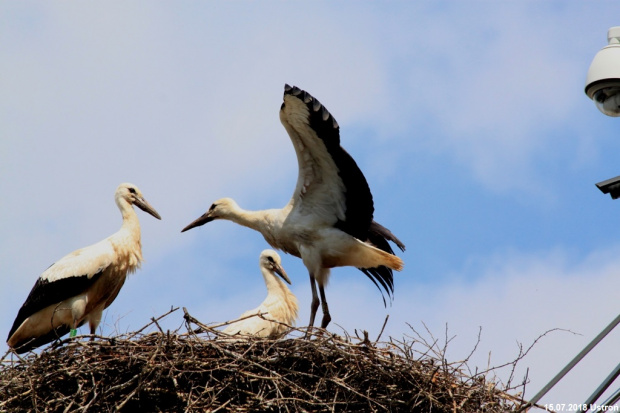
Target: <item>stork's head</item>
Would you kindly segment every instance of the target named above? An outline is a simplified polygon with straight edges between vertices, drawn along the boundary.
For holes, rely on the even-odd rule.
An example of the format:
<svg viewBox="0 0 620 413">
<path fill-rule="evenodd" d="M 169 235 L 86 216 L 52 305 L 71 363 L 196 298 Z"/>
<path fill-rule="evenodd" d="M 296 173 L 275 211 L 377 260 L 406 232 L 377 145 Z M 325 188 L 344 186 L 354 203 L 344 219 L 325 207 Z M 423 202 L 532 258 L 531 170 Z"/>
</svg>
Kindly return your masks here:
<svg viewBox="0 0 620 413">
<path fill-rule="evenodd" d="M 129 183 L 121 183 L 116 190 L 115 195 L 116 203 L 122 208 L 123 201 L 136 206 L 156 218 L 161 220 L 161 217 L 155 209 L 146 201 L 141 192 L 136 185 Z"/>
<path fill-rule="evenodd" d="M 289 284 L 291 284 L 291 282 L 281 265 L 281 259 L 279 255 L 275 251 L 270 249 L 265 249 L 261 254 L 259 260 L 259 264 L 261 268 L 265 268 L 270 272 L 278 274 L 279 276 Z"/>
<path fill-rule="evenodd" d="M 229 219 L 234 216 L 236 212 L 240 209 L 236 202 L 230 198 L 224 198 L 214 202 L 210 207 L 209 210 L 197 219 L 185 227 L 182 231 L 183 232 L 196 227 L 200 226 L 217 219 Z"/>
</svg>

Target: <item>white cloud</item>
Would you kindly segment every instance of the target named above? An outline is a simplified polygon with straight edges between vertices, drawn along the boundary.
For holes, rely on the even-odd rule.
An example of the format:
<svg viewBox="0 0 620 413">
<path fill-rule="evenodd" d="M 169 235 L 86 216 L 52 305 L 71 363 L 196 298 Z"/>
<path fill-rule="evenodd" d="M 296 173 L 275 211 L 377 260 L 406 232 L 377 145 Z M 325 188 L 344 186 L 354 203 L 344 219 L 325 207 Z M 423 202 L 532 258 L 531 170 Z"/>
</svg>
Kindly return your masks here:
<svg viewBox="0 0 620 413">
<path fill-rule="evenodd" d="M 381 89 L 381 74 L 372 51 L 339 25 L 338 19 L 313 11 L 322 23 L 313 36 L 294 31 L 285 37 L 279 25 L 291 18 L 276 9 L 248 30 L 246 21 L 230 22 L 227 13 L 238 13 L 237 9 L 185 11 L 186 15 L 176 20 L 164 5 L 145 9 L 118 4 L 110 9 L 80 7 L 67 9 L 58 4 L 35 9 L 27 7 L 12 9 L 22 23 L 4 26 L 4 33 L 16 41 L 3 50 L 4 74 L 0 80 L 2 137 L 1 165 L 8 179 L 0 181 L 1 192 L 9 194 L 0 205 L 0 213 L 11 218 L 0 223 L 1 233 L 10 234 L 10 241 L 0 254 L 9 274 L 18 279 L 22 288 L 35 282 L 33 278 L 56 259 L 77 248 L 96 242 L 116 230 L 120 220 L 111 196 L 117 184 L 126 181 L 137 183 L 164 219 L 155 223 L 147 216 L 141 216 L 145 253 L 163 254 L 188 243 L 192 235 L 181 236 L 179 230 L 207 208 L 212 201 L 223 196 L 233 196 L 249 208 L 284 205 L 294 187 L 297 168 L 292 147 L 277 117 L 284 82 L 298 83 L 328 103 L 342 121 L 370 110 L 375 96 Z M 24 249 L 27 244 L 45 252 L 28 259 Z M 34 35 L 30 21 L 36 21 Z"/>
<path fill-rule="evenodd" d="M 425 285 L 415 280 L 417 275 L 407 272 L 396 274 L 396 296 L 393 306 L 384 311 L 372 284 L 349 286 L 346 280 L 339 280 L 340 269 L 335 270 L 328 294 L 333 319 L 350 333 L 356 328 L 369 330 L 371 339 L 377 337 L 387 312 L 390 317 L 384 336 L 390 335 L 398 340 L 405 335 L 416 338 L 407 323 L 428 340 L 432 341 L 425 327 L 443 344 L 445 332 L 448 337 L 456 336 L 448 345 L 448 360 L 452 362 L 465 359 L 476 344 L 478 329 L 482 327 L 481 342 L 469 365 L 472 370 L 501 365 L 517 358 L 520 344 L 526 349 L 541 335 L 550 330 L 554 330 L 541 339 L 518 365 L 513 384 L 524 378 L 529 368 L 529 383 L 526 396 L 531 397 L 557 373 L 617 315 L 615 293 L 620 287 L 620 245 L 582 257 L 577 257 L 570 251 L 558 249 L 545 253 L 522 253 L 514 251 L 480 258 L 449 278 L 447 283 Z M 620 338 L 620 331 L 615 331 L 543 399 L 542 403 L 582 403 L 614 367 Z M 511 369 L 502 369 L 496 376 L 506 382 Z M 340 332 L 333 325 L 331 331 Z"/>
<path fill-rule="evenodd" d="M 326 292 L 332 318 L 329 330 L 338 334 L 368 331 L 371 339 L 377 338 L 387 314 L 389 320 L 382 338 L 418 338 L 409 325 L 430 342 L 432 333 L 442 346 L 446 335 L 452 339 L 447 347 L 447 361 L 454 362 L 464 359 L 474 348 L 481 327 L 481 342 L 468 364 L 472 371 L 511 362 L 540 336 L 550 331 L 535 344 L 527 356 L 517 364 L 513 385 L 528 375 L 530 382 L 526 388 L 526 396 L 531 397 L 557 373 L 617 315 L 613 291 L 619 289 L 620 246 L 615 246 L 580 258 L 572 252 L 558 248 L 544 253 L 505 252 L 479 258 L 441 283 L 425 284 L 410 270 L 395 274 L 396 287 L 394 304 L 384 309 L 379 293 L 369 280 L 357 270 L 344 268 L 334 269 Z M 221 294 L 205 293 L 203 301 L 188 306 L 191 314 L 206 322 L 218 322 L 234 317 L 254 302 L 259 303 L 266 292 L 250 251 L 258 248 L 247 244 L 248 270 L 233 269 L 225 256 L 213 262 L 212 268 L 206 258 L 204 287 L 193 284 L 193 291 L 220 291 Z M 612 369 L 620 338 L 620 331 L 614 331 L 543 399 L 543 403 L 582 403 Z M 306 270 L 298 259 L 283 255 L 283 263 L 293 282 L 292 290 L 298 297 L 300 308 L 298 326 L 306 325 L 309 316 L 310 294 Z M 510 373 L 510 367 L 495 372 L 498 379 L 506 382 Z M 242 291 L 236 290 L 245 270 L 251 274 Z M 179 326 L 180 314 L 169 325 Z M 180 284 L 178 288 L 187 290 L 188 280 Z M 415 349 L 423 351 L 425 347 L 417 343 Z M 322 315 L 319 309 L 317 324 Z"/>
<path fill-rule="evenodd" d="M 592 155 L 590 134 L 593 126 L 586 127 L 584 107 L 588 102 L 582 89 L 588 62 L 594 52 L 581 44 L 577 47 L 564 47 L 568 38 L 578 40 L 593 27 L 588 14 L 579 15 L 573 10 L 551 10 L 524 4 L 510 3 L 501 8 L 455 6 L 441 12 L 430 6 L 419 12 L 433 16 L 423 21 L 417 21 L 415 13 L 385 12 L 393 22 L 381 33 L 389 47 L 384 48 L 381 58 L 389 74 L 392 100 L 376 115 L 383 138 L 398 136 L 402 165 L 406 165 L 411 152 L 445 153 L 466 168 L 479 183 L 494 191 L 506 194 L 512 192 L 549 200 L 555 195 L 545 171 L 561 157 L 572 158 L 581 157 L 585 150 Z M 403 26 L 407 24 L 415 28 L 403 31 Z"/>
<path fill-rule="evenodd" d="M 458 207 L 441 217 L 432 202 L 408 202 L 418 194 L 410 184 L 412 151 L 430 163 L 456 161 L 486 188 L 535 193 L 552 172 L 546 158 L 549 147 L 569 165 L 594 166 L 599 149 L 592 123 L 581 124 L 582 72 L 595 51 L 584 35 L 601 24 L 582 9 L 535 9 L 540 15 L 532 19 L 532 6 L 434 6 L 388 9 L 367 4 L 355 17 L 346 9 L 275 4 L 269 9 L 229 3 L 216 9 L 201 3 L 136 5 L 117 2 L 112 8 L 41 3 L 41 7 L 2 5 L 0 37 L 11 40 L 0 49 L 4 75 L 0 78 L 0 217 L 0 258 L 4 279 L 0 291 L 1 331 L 6 331 L 38 274 L 62 255 L 110 235 L 121 223 L 111 195 L 121 181 L 136 182 L 164 219 L 160 222 L 140 212 L 146 263 L 128 282 L 106 314 L 108 324 L 121 329 L 138 328 L 173 305 L 182 305 L 206 323 L 231 318 L 263 299 L 264 292 L 256 261 L 265 244 L 260 235 L 228 223 L 214 223 L 181 235 L 179 230 L 203 212 L 217 197 L 232 196 L 247 208 L 278 207 L 288 201 L 298 172 L 291 145 L 277 118 L 284 82 L 299 85 L 324 102 L 347 133 L 342 144 L 353 149 L 370 181 L 383 183 L 374 187 L 379 215 L 400 225 L 391 229 L 404 238 L 418 236 L 410 217 L 417 214 L 449 226 L 460 217 Z M 519 341 L 527 345 L 541 333 L 555 327 L 571 329 L 583 336 L 558 332 L 545 337 L 522 364 L 530 366 L 531 388 L 539 387 L 609 321 L 615 309 L 595 304 L 602 291 L 617 291 L 615 249 L 580 259 L 589 250 L 577 244 L 575 255 L 551 244 L 544 254 L 521 247 L 518 252 L 474 259 L 458 251 L 445 251 L 465 268 L 428 285 L 421 285 L 414 262 L 424 263 L 424 244 L 404 255 L 409 267 L 398 276 L 395 304 L 384 311 L 377 289 L 355 269 L 335 269 L 327 292 L 334 323 L 331 331 L 366 329 L 376 338 L 387 313 L 390 317 L 386 333 L 396 337 L 409 332 L 406 321 L 421 331 L 423 320 L 438 337 L 446 325 L 457 337 L 449 347 L 454 360 L 469 354 L 480 325 L 483 329 L 479 363 L 485 365 L 488 350 L 494 363 L 513 359 Z M 300 325 L 307 323 L 310 293 L 305 269 L 298 258 L 282 257 L 300 301 Z M 586 392 L 605 374 L 618 344 L 613 337 L 615 349 L 603 347 L 574 386 Z M 561 390 L 550 401 L 581 402 L 582 394 Z M 585 138 L 576 133 L 563 140 L 562 128 L 589 129 Z M 471 242 L 477 242 L 476 218 L 472 218 Z M 572 30 L 573 47 L 565 47 L 568 27 Z M 181 324 L 180 314 L 166 325 L 171 329 Z M 501 247 L 509 248 L 517 242 L 508 238 Z"/>
</svg>

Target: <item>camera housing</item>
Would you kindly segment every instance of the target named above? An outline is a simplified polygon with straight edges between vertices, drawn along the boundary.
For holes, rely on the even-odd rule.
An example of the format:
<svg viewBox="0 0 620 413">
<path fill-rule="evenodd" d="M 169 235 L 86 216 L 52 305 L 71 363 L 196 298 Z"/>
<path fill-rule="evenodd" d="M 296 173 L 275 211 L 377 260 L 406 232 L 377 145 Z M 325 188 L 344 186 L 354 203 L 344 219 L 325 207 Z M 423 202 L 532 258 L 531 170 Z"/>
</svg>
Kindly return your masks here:
<svg viewBox="0 0 620 413">
<path fill-rule="evenodd" d="M 620 197 L 620 176 L 616 176 L 618 177 L 611 178 L 607 180 L 597 183 L 596 186 L 605 194 L 609 193 L 612 199 L 616 199 Z"/>
<path fill-rule="evenodd" d="M 594 58 L 587 73 L 585 91 L 588 97 L 594 101 L 598 109 L 607 116 L 620 117 L 620 26 L 609 28 L 607 36 L 609 44 L 599 51 Z"/>
</svg>

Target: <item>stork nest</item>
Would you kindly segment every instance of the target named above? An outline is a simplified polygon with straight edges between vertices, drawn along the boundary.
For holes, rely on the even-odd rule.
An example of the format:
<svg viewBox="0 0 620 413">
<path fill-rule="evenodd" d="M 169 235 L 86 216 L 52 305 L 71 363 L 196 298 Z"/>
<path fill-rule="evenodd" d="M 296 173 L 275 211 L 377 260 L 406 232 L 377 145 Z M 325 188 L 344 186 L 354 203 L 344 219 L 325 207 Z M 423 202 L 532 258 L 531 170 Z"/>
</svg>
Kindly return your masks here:
<svg viewBox="0 0 620 413">
<path fill-rule="evenodd" d="M 175 412 L 231 411 L 292 412 L 344 411 L 367 412 L 496 412 L 517 411 L 526 405 L 522 399 L 511 394 L 517 387 L 500 389 L 496 383 L 487 379 L 488 371 L 472 374 L 463 362 L 449 364 L 443 357 L 437 358 L 436 343 L 410 338 L 402 341 L 372 342 L 366 337 L 339 336 L 320 330 L 309 339 L 300 338 L 273 340 L 256 338 L 239 341 L 223 339 L 216 330 L 199 322 L 184 310 L 186 333 L 157 331 L 142 334 L 149 325 L 159 327 L 157 318 L 137 332 L 112 338 L 98 337 L 92 341 L 76 338 L 65 339 L 38 354 L 30 353 L 25 359 L 8 352 L 0 362 L 0 411 L 23 412 L 122 411 Z M 300 335 L 302 331 L 294 330 L 291 335 Z"/>
</svg>

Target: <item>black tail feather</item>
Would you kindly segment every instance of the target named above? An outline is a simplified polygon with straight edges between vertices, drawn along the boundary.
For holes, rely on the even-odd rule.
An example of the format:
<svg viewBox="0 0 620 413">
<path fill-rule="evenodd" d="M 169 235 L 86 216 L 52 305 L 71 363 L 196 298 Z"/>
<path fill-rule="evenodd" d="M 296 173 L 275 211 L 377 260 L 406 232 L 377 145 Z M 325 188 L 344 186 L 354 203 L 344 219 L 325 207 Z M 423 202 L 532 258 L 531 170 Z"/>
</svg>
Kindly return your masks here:
<svg viewBox="0 0 620 413">
<path fill-rule="evenodd" d="M 375 285 L 381 292 L 383 301 L 385 307 L 387 304 L 384 293 L 384 290 L 391 302 L 393 298 L 394 289 L 393 278 L 393 273 L 391 269 L 384 266 L 372 268 L 359 268 Z"/>
<path fill-rule="evenodd" d="M 394 252 L 391 247 L 388 241 L 394 242 L 398 246 L 401 251 L 405 252 L 405 246 L 390 230 L 373 220 L 370 226 L 368 233 L 368 239 L 371 243 L 381 249 L 394 255 Z"/>
<path fill-rule="evenodd" d="M 378 248 L 395 256 L 393 249 L 388 241 L 394 242 L 403 252 L 406 246 L 389 230 L 380 224 L 373 220 L 368 231 L 367 240 L 372 244 Z M 375 268 L 359 268 L 377 287 L 381 291 L 384 304 L 387 307 L 384 291 L 386 292 L 391 302 L 393 298 L 394 289 L 393 270 L 385 266 L 380 266 Z"/>
</svg>

